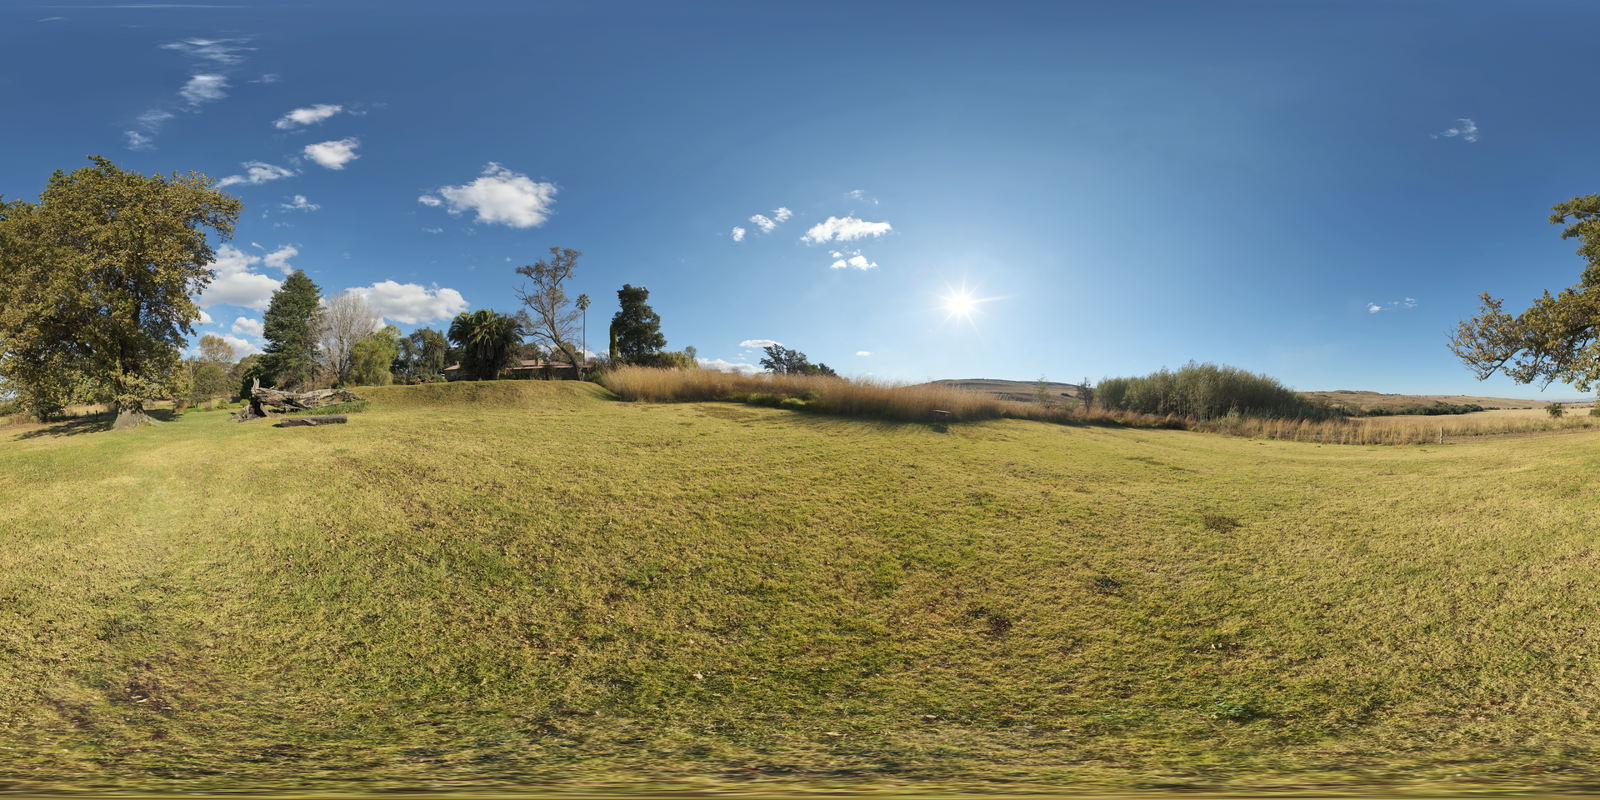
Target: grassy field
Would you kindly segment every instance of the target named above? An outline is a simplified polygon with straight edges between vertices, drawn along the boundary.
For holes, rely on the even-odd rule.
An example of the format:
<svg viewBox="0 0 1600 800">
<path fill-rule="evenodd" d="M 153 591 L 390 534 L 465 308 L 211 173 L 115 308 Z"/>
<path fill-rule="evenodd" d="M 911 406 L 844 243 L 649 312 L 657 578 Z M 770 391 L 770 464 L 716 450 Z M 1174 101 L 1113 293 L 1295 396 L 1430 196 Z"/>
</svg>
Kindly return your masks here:
<svg viewBox="0 0 1600 800">
<path fill-rule="evenodd" d="M 520 382 L 366 389 L 370 405 L 341 426 L 282 429 L 201 412 L 119 435 L 94 420 L 0 429 L 0 788 L 145 791 L 597 788 L 993 790 L 1591 790 L 1600 784 L 1596 723 L 1600 707 L 1600 433 L 1412 447 L 1329 446 L 1188 432 L 995 420 L 944 425 L 875 421 L 729 403 L 628 404 L 589 384 Z"/>
</svg>

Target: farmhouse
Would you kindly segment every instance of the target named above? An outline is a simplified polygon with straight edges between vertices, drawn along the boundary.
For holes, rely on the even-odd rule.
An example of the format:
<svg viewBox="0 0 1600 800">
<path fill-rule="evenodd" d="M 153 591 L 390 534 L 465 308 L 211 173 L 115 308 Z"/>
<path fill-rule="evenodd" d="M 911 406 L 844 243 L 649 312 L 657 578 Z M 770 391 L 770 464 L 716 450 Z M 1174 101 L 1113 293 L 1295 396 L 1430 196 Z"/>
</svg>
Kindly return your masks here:
<svg viewBox="0 0 1600 800">
<path fill-rule="evenodd" d="M 506 371 L 506 377 L 517 379 L 533 378 L 541 375 L 545 370 L 549 370 L 552 376 L 565 379 L 571 376 L 573 365 L 569 363 L 552 361 L 544 359 L 520 360 L 519 365 Z M 460 362 L 456 363 L 442 370 L 447 380 L 453 381 L 465 378 Z M 590 362 L 585 361 L 581 365 L 585 371 L 591 368 Z"/>
</svg>

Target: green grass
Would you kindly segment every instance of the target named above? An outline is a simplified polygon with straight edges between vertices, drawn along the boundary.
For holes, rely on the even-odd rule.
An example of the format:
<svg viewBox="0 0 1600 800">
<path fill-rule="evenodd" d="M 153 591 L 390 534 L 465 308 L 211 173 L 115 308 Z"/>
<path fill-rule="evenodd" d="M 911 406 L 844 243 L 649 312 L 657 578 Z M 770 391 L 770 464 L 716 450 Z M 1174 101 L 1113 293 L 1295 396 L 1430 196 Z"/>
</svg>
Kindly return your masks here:
<svg viewBox="0 0 1600 800">
<path fill-rule="evenodd" d="M 190 412 L 157 427 L 110 435 L 87 423 L 0 428 L 0 789 L 173 791 L 575 788 L 615 787 L 1045 791 L 1051 789 L 1579 790 L 1600 782 L 1594 726 L 1600 703 L 1600 507 L 1595 434 L 1411 448 L 1321 446 L 1201 434 L 997 420 L 937 427 L 726 404 L 622 404 L 590 384 L 517 381 L 363 389 L 370 409 L 341 426 L 284 429 Z"/>
</svg>

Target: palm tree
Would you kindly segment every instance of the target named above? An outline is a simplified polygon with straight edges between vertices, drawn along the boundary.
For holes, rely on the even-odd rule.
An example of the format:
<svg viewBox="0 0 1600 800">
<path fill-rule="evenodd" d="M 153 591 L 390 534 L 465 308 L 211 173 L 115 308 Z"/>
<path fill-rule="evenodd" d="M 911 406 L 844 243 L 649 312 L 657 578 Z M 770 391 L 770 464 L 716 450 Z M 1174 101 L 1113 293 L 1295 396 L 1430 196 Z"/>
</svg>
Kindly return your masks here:
<svg viewBox="0 0 1600 800">
<path fill-rule="evenodd" d="M 521 341 L 523 333 L 522 327 L 515 318 L 486 309 L 481 309 L 471 314 L 461 313 L 452 322 L 448 334 L 451 341 L 465 349 L 466 353 L 463 362 L 471 361 L 474 373 L 479 381 L 484 380 L 486 371 L 491 378 L 497 376 L 503 366 L 511 347 Z"/>
<path fill-rule="evenodd" d="M 582 349 L 583 347 L 582 359 L 586 364 L 588 354 L 586 342 L 586 311 L 590 304 L 590 299 L 586 293 L 580 293 L 576 301 L 576 306 L 583 314 L 583 326 Z"/>
</svg>

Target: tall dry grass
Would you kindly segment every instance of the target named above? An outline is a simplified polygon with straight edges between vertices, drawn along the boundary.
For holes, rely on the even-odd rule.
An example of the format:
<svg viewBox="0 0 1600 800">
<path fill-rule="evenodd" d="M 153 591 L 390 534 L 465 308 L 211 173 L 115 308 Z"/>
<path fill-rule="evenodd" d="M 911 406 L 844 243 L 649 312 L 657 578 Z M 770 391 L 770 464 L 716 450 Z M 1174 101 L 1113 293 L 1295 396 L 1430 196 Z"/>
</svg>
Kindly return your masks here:
<svg viewBox="0 0 1600 800">
<path fill-rule="evenodd" d="M 1462 415 L 1446 417 L 1388 417 L 1332 420 L 1225 418 L 1189 423 L 1189 429 L 1235 435 L 1293 441 L 1306 441 L 1327 444 L 1424 444 L 1436 442 L 1441 438 L 1459 441 L 1474 437 L 1576 430 L 1600 427 L 1600 418 L 1582 417 L 1560 419 L 1517 417 L 1478 417 Z"/>
</svg>

